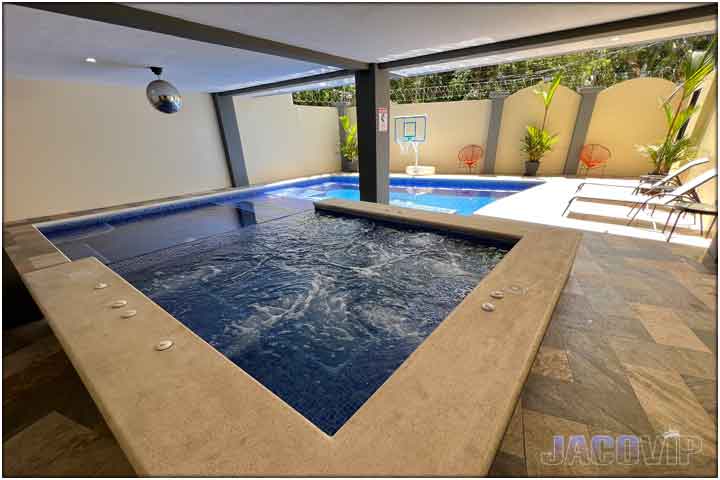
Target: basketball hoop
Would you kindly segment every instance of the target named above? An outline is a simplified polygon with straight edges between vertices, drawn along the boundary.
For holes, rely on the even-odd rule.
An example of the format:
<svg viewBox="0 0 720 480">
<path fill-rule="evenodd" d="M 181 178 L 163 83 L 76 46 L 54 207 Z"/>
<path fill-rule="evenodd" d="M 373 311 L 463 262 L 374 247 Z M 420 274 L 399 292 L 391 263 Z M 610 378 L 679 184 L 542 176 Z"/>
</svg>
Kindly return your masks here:
<svg viewBox="0 0 720 480">
<path fill-rule="evenodd" d="M 423 166 L 419 165 L 419 150 L 420 144 L 425 143 L 427 136 L 427 123 L 428 117 L 426 113 L 422 115 L 406 116 L 400 116 L 394 117 L 395 138 L 395 142 L 399 145 L 402 155 L 406 154 L 412 149 L 415 154 L 415 161 L 413 166 L 406 167 L 406 173 L 410 175 L 429 175 L 435 173 L 435 168 L 430 166 Z"/>
</svg>

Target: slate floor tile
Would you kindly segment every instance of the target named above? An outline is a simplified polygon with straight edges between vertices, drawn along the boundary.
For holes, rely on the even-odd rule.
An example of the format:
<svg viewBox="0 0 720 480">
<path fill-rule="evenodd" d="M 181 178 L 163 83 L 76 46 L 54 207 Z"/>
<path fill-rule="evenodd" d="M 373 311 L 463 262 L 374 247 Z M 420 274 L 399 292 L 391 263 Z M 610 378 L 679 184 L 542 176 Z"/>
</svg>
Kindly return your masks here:
<svg viewBox="0 0 720 480">
<path fill-rule="evenodd" d="M 681 375 L 685 383 L 692 392 L 697 400 L 710 415 L 717 418 L 717 384 L 716 380 L 707 379 L 689 376 L 690 375 Z"/>
<path fill-rule="evenodd" d="M 673 370 L 680 374 L 709 379 L 716 379 L 716 360 L 714 355 L 709 353 L 672 347 L 654 343 L 619 337 L 608 337 L 608 342 L 620 361 L 624 364 L 644 366 L 654 368 Z"/>
<path fill-rule="evenodd" d="M 541 375 L 569 382 L 573 381 L 572 371 L 571 371 L 566 351 L 542 345 L 537 354 L 531 370 L 533 374 Z"/>
<path fill-rule="evenodd" d="M 109 438 L 103 437 L 63 416 L 56 412 L 52 412 L 3 443 L 3 473 L 7 476 L 83 477 L 112 476 L 134 476 L 134 472 L 118 445 Z"/>
<path fill-rule="evenodd" d="M 630 392 L 601 390 L 582 385 L 577 382 L 570 383 L 536 375 L 530 375 L 523 391 L 523 407 L 541 413 L 612 430 L 629 432 L 641 435 L 653 433 L 653 428 L 634 394 Z"/>
<path fill-rule="evenodd" d="M 523 419 L 525 426 L 525 440 L 527 471 L 529 476 L 556 477 L 589 476 L 597 476 L 599 472 L 596 466 L 592 463 L 591 450 L 587 448 L 572 449 L 572 456 L 566 457 L 553 455 L 554 445 L 554 436 L 563 435 L 566 440 L 572 435 L 583 436 L 586 442 L 586 446 L 589 446 L 589 429 L 587 425 L 564 418 L 541 413 L 526 409 L 523 413 Z"/>
<path fill-rule="evenodd" d="M 717 440 L 715 423 L 703 407 L 697 400 L 680 375 L 672 371 L 631 365 L 625 365 L 628 372 L 628 377 L 641 404 L 657 433 L 676 432 L 681 436 L 691 436 L 702 440 L 701 455 L 711 458 L 717 457 Z"/>
<path fill-rule="evenodd" d="M 670 346 L 711 353 L 711 351 L 683 321 L 679 315 L 671 308 L 657 306 L 653 305 L 633 304 L 632 308 L 637 312 L 640 320 L 655 341 L 657 343 Z"/>
</svg>

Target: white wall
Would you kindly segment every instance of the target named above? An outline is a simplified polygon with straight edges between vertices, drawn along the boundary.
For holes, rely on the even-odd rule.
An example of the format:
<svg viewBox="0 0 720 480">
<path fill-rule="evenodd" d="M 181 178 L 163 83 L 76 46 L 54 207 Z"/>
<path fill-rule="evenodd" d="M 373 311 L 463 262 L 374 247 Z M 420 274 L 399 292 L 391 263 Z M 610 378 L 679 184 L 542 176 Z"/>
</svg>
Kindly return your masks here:
<svg viewBox="0 0 720 480">
<path fill-rule="evenodd" d="M 293 105 L 291 94 L 261 97 L 235 97 L 234 101 L 249 181 L 252 185 L 274 181 L 318 174 L 338 172 L 341 168 L 339 152 L 339 127 L 336 107 L 314 107 Z"/>
<path fill-rule="evenodd" d="M 183 97 L 184 105 L 180 112 L 170 115 L 155 111 L 146 101 L 144 89 L 136 89 L 42 80 L 4 79 L 4 195 L 3 199 L 4 221 L 103 207 L 225 187 L 231 185 L 212 102 L 208 94 L 186 93 Z"/>
</svg>

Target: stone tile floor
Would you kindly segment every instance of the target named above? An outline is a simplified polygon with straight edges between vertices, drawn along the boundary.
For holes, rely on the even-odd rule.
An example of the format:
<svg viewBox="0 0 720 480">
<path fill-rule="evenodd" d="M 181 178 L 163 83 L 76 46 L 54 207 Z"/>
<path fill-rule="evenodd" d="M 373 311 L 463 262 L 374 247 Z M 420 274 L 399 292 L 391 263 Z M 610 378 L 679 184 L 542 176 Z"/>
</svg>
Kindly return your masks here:
<svg viewBox="0 0 720 480">
<path fill-rule="evenodd" d="M 491 471 L 496 476 L 717 476 L 717 274 L 698 261 L 701 250 L 658 242 L 592 233 L 585 233 L 572 273 L 561 297 Z M 605 465 L 591 461 L 599 456 L 591 448 L 591 435 L 635 435 L 641 442 L 639 450 L 619 449 L 626 457 L 619 458 L 611 451 L 602 450 Z M 553 452 L 553 435 L 564 435 L 565 462 L 554 462 L 542 453 Z M 569 447 L 570 435 L 579 435 L 585 439 Z M 678 436 L 662 437 L 668 432 L 677 432 Z M 677 456 L 692 449 L 696 453 Z"/>
<path fill-rule="evenodd" d="M 699 261 L 702 249 L 596 233 L 585 233 L 571 273 L 490 473 L 496 476 L 715 476 L 717 471 L 717 359 L 717 275 Z M 10 476 L 132 476 L 133 471 L 78 376 L 47 325 L 41 321 L 3 332 L 3 474 Z M 542 454 L 553 450 L 553 435 L 580 435 L 588 445 L 591 435 L 635 435 L 641 438 L 639 463 L 619 462 L 612 456 L 601 465 L 590 462 L 591 454 L 581 441 L 572 448 L 573 457 L 562 463 L 548 461 Z M 677 444 L 667 440 L 664 451 L 658 448 L 658 436 L 670 431 L 702 440 L 685 465 L 668 465 Z"/>
<path fill-rule="evenodd" d="M 40 320 L 3 332 L 2 342 L 3 364 L 3 476 L 117 477 L 135 476 L 134 472 L 78 375 L 45 321 Z"/>
</svg>

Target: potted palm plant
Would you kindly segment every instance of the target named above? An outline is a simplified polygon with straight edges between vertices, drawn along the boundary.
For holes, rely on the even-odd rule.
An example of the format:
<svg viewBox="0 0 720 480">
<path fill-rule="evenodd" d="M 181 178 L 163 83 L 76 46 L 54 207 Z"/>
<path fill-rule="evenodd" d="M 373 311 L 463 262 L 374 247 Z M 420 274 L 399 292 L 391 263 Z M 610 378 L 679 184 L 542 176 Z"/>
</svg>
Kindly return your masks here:
<svg viewBox="0 0 720 480">
<path fill-rule="evenodd" d="M 557 89 L 561 80 L 562 76 L 559 72 L 554 78 L 548 89 L 537 89 L 533 92 L 542 99 L 544 106 L 544 113 L 542 123 L 540 127 L 527 125 L 526 129 L 526 133 L 523 139 L 521 149 L 526 153 L 527 157 L 525 164 L 525 176 L 535 176 L 539 167 L 541 159 L 547 152 L 551 151 L 553 146 L 557 141 L 557 134 L 551 134 L 545 130 L 549 109 Z"/>
<path fill-rule="evenodd" d="M 705 52 L 692 52 L 686 56 L 682 66 L 684 80 L 672 93 L 666 100 L 661 100 L 666 122 L 668 126 L 664 140 L 659 144 L 638 146 L 638 150 L 649 158 L 654 166 L 653 175 L 662 175 L 667 173 L 674 163 L 689 160 L 695 156 L 697 149 L 690 138 L 682 136 L 680 132 L 690 119 L 697 109 L 691 102 L 692 96 L 700 87 L 708 75 L 714 70 L 716 62 L 715 56 L 716 40 L 715 37 Z M 679 94 L 677 105 L 673 108 L 672 100 Z"/>
<path fill-rule="evenodd" d="M 358 159 L 357 129 L 357 125 L 351 125 L 348 115 L 344 115 L 339 117 L 340 122 L 345 134 L 343 142 L 340 145 L 340 153 L 351 171 L 356 171 L 357 167 L 356 163 Z"/>
</svg>

